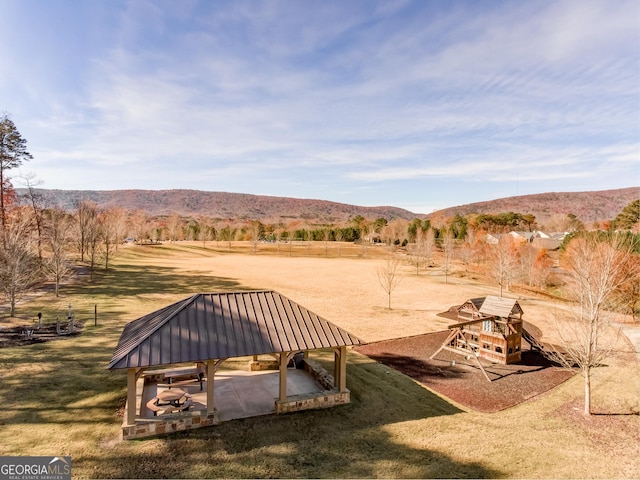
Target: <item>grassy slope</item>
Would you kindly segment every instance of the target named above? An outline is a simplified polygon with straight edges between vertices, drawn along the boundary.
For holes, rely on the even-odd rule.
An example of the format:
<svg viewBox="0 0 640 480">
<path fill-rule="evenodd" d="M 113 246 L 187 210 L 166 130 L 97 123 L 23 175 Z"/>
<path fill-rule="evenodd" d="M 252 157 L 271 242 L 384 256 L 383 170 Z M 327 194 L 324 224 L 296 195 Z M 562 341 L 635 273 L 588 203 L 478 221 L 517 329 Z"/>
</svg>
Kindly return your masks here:
<svg viewBox="0 0 640 480">
<path fill-rule="evenodd" d="M 124 375 L 105 370 L 124 323 L 197 290 L 263 288 L 267 280 L 252 284 L 225 263 L 232 255 L 182 247 L 164 247 L 156 249 L 131 249 L 119 255 L 114 269 L 92 283 L 66 287 L 63 298 L 41 297 L 20 308 L 24 313 L 42 311 L 46 319 L 64 315 L 70 301 L 78 319 L 90 319 L 81 337 L 44 344 L 0 350 L 0 455 L 72 455 L 74 476 L 106 478 L 163 477 L 521 477 L 637 477 L 640 470 L 640 424 L 638 415 L 597 416 L 585 421 L 572 407 L 579 405 L 583 386 L 578 376 L 552 392 L 517 407 L 494 414 L 466 413 L 401 375 L 354 352 L 350 354 L 347 379 L 352 395 L 352 404 L 328 410 L 233 421 L 212 428 L 143 441 L 119 442 L 121 418 L 115 417 L 127 384 Z M 594 406 L 603 411 L 626 412 L 637 407 L 639 387 L 637 361 L 627 353 L 619 352 L 606 367 L 598 370 L 594 380 Z M 224 274 L 214 268 L 198 269 L 211 257 L 225 265 Z M 299 277 L 300 290 L 294 299 L 306 306 L 304 284 Z M 378 314 L 387 322 L 388 311 L 373 308 L 366 315 Z M 93 305 L 99 305 L 99 326 L 93 326 Z M 244 255 L 237 255 L 236 263 L 242 265 Z M 319 265 L 327 259 L 312 259 Z"/>
</svg>

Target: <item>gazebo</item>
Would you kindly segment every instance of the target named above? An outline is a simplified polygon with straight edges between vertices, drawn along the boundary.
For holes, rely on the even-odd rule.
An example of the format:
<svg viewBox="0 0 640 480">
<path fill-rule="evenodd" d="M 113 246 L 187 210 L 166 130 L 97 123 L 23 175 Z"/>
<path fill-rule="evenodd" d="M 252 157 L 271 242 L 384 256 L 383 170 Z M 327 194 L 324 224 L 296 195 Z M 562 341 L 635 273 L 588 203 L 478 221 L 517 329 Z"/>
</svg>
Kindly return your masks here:
<svg viewBox="0 0 640 480">
<path fill-rule="evenodd" d="M 136 438 L 174 431 L 218 424 L 214 397 L 216 372 L 221 363 L 230 358 L 239 357 L 252 357 L 255 369 L 262 369 L 269 363 L 279 370 L 279 388 L 275 400 L 275 412 L 279 413 L 349 403 L 350 393 L 346 386 L 346 347 L 364 343 L 356 337 L 273 290 L 224 293 L 200 293 L 146 315 L 126 324 L 107 369 L 127 371 L 127 405 L 123 428 L 123 438 Z M 157 367 L 174 367 L 191 363 L 183 372 L 194 374 L 203 389 L 206 383 L 206 409 L 198 411 L 185 411 L 151 419 L 141 416 L 137 406 L 145 378 L 158 378 L 162 371 Z M 287 397 L 287 368 L 294 360 L 317 378 L 326 389 L 314 395 Z M 334 355 L 334 375 L 329 375 L 319 364 L 309 359 L 309 351 L 332 348 Z M 259 355 L 270 355 L 271 362 L 259 361 Z"/>
</svg>

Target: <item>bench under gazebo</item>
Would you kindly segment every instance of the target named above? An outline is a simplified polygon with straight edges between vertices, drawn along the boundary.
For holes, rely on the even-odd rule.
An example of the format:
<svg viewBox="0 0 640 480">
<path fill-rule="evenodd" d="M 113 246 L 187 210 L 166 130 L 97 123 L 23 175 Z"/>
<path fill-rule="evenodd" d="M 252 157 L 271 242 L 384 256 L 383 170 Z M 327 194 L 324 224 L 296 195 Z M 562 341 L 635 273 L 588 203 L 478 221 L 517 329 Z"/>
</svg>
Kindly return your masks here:
<svg viewBox="0 0 640 480">
<path fill-rule="evenodd" d="M 223 362 L 231 358 L 251 357 L 250 368 L 256 376 L 271 368 L 278 370 L 277 389 L 271 397 L 271 411 L 281 413 L 350 403 L 350 393 L 346 386 L 346 352 L 348 346 L 363 344 L 361 340 L 275 291 L 243 292 L 197 294 L 132 321 L 125 327 L 107 369 L 127 371 L 127 404 L 123 427 L 123 439 L 136 438 L 218 424 L 221 419 L 213 397 L 216 390 L 216 373 Z M 312 378 L 320 388 L 310 391 L 287 393 L 287 378 L 304 373 Z M 325 371 L 319 363 L 309 358 L 309 351 L 331 349 L 334 353 L 333 376 Z M 159 399 L 178 397 L 179 391 L 191 388 L 191 393 L 186 393 L 181 402 L 177 399 L 165 407 L 157 407 Z M 246 372 L 242 372 L 247 383 L 253 381 Z"/>
</svg>

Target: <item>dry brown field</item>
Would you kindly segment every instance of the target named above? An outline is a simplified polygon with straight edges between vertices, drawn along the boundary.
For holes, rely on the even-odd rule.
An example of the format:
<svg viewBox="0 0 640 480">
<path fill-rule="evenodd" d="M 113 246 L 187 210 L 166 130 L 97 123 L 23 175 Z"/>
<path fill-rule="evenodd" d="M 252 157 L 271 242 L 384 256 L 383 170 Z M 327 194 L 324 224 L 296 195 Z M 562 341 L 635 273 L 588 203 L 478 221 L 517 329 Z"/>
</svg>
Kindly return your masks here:
<svg viewBox="0 0 640 480">
<path fill-rule="evenodd" d="M 444 330 L 449 322 L 437 314 L 472 297 L 500 294 L 497 288 L 466 275 L 461 264 L 446 280 L 436 258 L 434 267 L 417 272 L 407 262 L 400 267 L 402 280 L 392 295 L 392 309 L 376 275 L 385 255 L 384 247 L 360 247 L 346 244 L 325 250 L 322 244 L 292 246 L 259 244 L 256 252 L 249 243 L 226 244 L 181 242 L 173 245 L 121 247 L 110 272 L 99 272 L 94 282 L 80 282 L 65 287 L 60 298 L 39 295 L 20 305 L 21 317 L 30 321 L 38 310 L 48 319 L 65 313 L 70 303 L 85 326 L 80 336 L 62 341 L 0 349 L 0 455 L 72 455 L 76 478 L 252 478 L 256 477 L 323 478 L 637 478 L 640 473 L 640 372 L 637 353 L 621 338 L 606 365 L 593 372 L 593 408 L 600 414 L 587 419 L 580 414 L 582 390 L 581 378 L 577 375 L 553 390 L 496 413 L 475 412 L 442 398 L 409 378 L 352 350 L 348 360 L 347 385 L 352 391 L 352 404 L 328 410 L 226 422 L 216 427 L 141 441 L 120 441 L 121 408 L 126 389 L 126 376 L 104 370 L 125 323 L 196 292 L 259 289 L 275 290 L 369 342 Z M 544 341 L 552 341 L 554 317 L 567 315 L 566 304 L 518 294 L 527 321 L 542 330 Z M 91 324 L 95 305 L 99 310 L 98 324 Z"/>
</svg>

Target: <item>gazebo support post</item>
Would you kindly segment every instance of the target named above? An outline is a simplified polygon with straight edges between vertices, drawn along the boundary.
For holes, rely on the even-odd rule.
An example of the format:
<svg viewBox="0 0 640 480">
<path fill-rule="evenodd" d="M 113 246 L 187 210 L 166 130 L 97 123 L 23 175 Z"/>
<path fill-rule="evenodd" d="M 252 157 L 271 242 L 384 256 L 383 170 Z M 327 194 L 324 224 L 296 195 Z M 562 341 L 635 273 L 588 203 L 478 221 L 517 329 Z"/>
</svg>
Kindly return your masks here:
<svg viewBox="0 0 640 480">
<path fill-rule="evenodd" d="M 346 346 L 342 346 L 338 348 L 334 348 L 334 387 L 338 389 L 341 392 L 347 392 L 346 385 Z"/>
<path fill-rule="evenodd" d="M 279 357 L 279 402 L 285 402 L 287 397 L 287 371 L 288 357 L 286 352 L 280 352 Z"/>
<path fill-rule="evenodd" d="M 206 364 L 207 384 L 207 415 L 214 415 L 215 411 L 214 396 L 214 380 L 216 369 L 216 360 L 207 360 Z"/>
<path fill-rule="evenodd" d="M 136 368 L 128 368 L 127 371 L 127 426 L 135 425 L 136 418 L 137 396 L 137 380 L 140 375 L 137 374 L 143 370 Z"/>
</svg>

